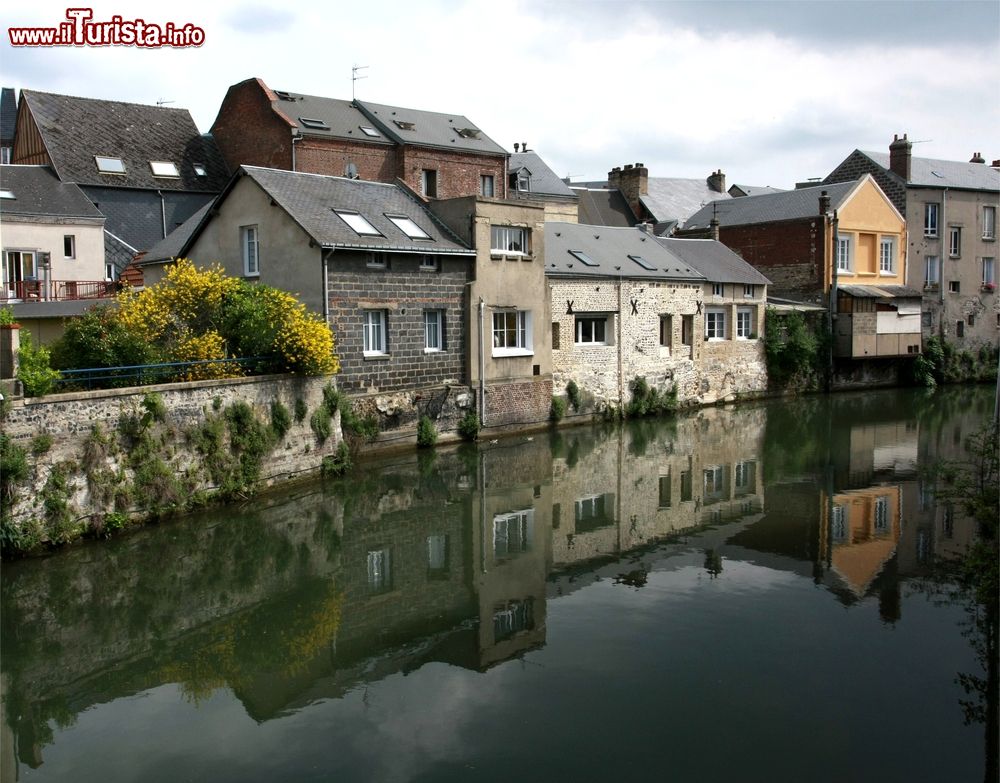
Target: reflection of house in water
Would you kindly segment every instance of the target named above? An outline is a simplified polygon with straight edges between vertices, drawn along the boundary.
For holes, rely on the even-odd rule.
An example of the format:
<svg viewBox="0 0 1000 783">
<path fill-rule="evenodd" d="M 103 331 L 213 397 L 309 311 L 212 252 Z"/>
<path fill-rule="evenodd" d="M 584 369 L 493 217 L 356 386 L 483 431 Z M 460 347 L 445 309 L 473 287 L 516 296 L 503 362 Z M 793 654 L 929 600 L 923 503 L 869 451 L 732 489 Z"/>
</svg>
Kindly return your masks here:
<svg viewBox="0 0 1000 783">
<path fill-rule="evenodd" d="M 902 487 L 896 484 L 849 491 L 834 495 L 828 509 L 828 519 L 820 527 L 820 549 L 827 553 L 829 566 L 852 592 L 859 597 L 864 596 L 872 583 L 896 552 L 902 527 L 901 511 Z"/>
</svg>

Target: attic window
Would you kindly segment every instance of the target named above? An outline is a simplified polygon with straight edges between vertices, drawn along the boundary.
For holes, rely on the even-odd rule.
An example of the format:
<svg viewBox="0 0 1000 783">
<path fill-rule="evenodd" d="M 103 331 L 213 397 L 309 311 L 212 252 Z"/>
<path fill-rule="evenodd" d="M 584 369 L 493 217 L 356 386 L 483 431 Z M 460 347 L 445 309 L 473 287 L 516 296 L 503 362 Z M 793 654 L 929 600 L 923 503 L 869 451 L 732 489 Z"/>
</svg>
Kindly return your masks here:
<svg viewBox="0 0 1000 783">
<path fill-rule="evenodd" d="M 16 198 L 13 192 L 9 190 L 4 189 L 0 191 L 0 199 L 6 199 L 15 200 Z"/>
<path fill-rule="evenodd" d="M 569 253 L 587 267 L 596 267 L 600 265 L 582 251 L 574 250 L 568 250 Z"/>
<path fill-rule="evenodd" d="M 366 135 L 370 137 L 380 137 L 381 135 L 377 130 L 372 127 L 366 126 L 359 126 L 360 130 Z"/>
<path fill-rule="evenodd" d="M 657 268 L 641 256 L 635 255 L 629 255 L 628 257 L 644 269 L 648 271 L 656 271 Z"/>
<path fill-rule="evenodd" d="M 299 122 L 304 126 L 311 129 L 330 130 L 330 126 L 320 119 L 301 117 L 299 117 Z"/>
<path fill-rule="evenodd" d="M 114 174 L 125 174 L 126 170 L 122 158 L 110 157 L 94 156 L 99 173 Z"/>
<path fill-rule="evenodd" d="M 480 131 L 474 128 L 463 128 L 461 129 L 457 129 L 457 132 L 461 137 L 471 139 L 479 139 L 479 135 Z"/>
<path fill-rule="evenodd" d="M 205 165 L 201 163 L 194 163 L 193 167 L 195 174 L 199 177 L 207 177 L 207 171 Z"/>
<path fill-rule="evenodd" d="M 179 172 L 175 163 L 168 161 L 150 161 L 150 166 L 154 177 L 180 177 Z"/>
<path fill-rule="evenodd" d="M 431 237 L 427 234 L 409 217 L 400 215 L 392 215 L 386 214 L 386 217 L 391 221 L 405 234 L 412 239 L 420 239 L 429 240 Z"/>
<path fill-rule="evenodd" d="M 410 121 L 394 120 L 393 123 L 403 130 L 414 130 L 415 126 L 415 123 Z"/>
<path fill-rule="evenodd" d="M 281 100 L 285 100 L 290 101 L 294 99 L 290 93 L 286 91 L 274 90 L 274 94 L 280 98 Z"/>
<path fill-rule="evenodd" d="M 365 217 L 358 213 L 338 210 L 332 210 L 350 227 L 359 235 L 376 236 L 383 236 Z"/>
</svg>

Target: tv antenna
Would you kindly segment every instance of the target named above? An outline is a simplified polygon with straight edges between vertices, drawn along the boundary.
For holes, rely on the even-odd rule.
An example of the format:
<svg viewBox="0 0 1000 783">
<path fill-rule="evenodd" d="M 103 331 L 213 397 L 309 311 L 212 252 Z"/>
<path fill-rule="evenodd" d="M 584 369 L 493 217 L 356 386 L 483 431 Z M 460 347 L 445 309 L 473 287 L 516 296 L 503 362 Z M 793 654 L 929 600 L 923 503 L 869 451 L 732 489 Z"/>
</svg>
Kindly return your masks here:
<svg viewBox="0 0 1000 783">
<path fill-rule="evenodd" d="M 171 104 L 175 102 L 176 101 L 171 100 L 167 100 L 161 98 L 161 99 L 157 100 L 156 104 L 159 108 L 167 104 Z"/>
<path fill-rule="evenodd" d="M 358 73 L 361 70 L 366 69 L 370 66 L 364 66 L 352 65 L 352 102 L 355 98 L 355 87 L 358 80 L 369 78 L 366 76 L 359 76 Z"/>
</svg>

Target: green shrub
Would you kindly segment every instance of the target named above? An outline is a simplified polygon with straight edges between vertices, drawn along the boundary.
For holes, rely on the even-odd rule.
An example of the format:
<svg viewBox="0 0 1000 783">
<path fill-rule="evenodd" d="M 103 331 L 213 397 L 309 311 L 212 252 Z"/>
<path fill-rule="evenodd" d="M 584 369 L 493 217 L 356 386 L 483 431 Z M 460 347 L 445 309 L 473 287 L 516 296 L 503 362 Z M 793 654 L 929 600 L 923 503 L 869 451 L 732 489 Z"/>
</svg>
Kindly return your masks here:
<svg viewBox="0 0 1000 783">
<path fill-rule="evenodd" d="M 474 441 L 478 439 L 479 434 L 481 427 L 481 422 L 476 412 L 469 410 L 458 423 L 458 432 L 465 440 Z"/>
<path fill-rule="evenodd" d="M 348 471 L 352 465 L 352 461 L 349 447 L 345 441 L 341 441 L 338 445 L 335 455 L 324 457 L 321 466 L 321 471 L 323 475 L 333 475 L 337 476 L 342 475 Z"/>
<path fill-rule="evenodd" d="M 291 415 L 287 407 L 282 404 L 278 399 L 271 402 L 271 427 L 275 435 L 279 439 L 284 438 L 291 426 Z"/>
<path fill-rule="evenodd" d="M 304 421 L 308 413 L 308 406 L 302 398 L 296 398 L 294 406 L 294 412 L 295 420 L 298 424 Z"/>
<path fill-rule="evenodd" d="M 325 405 L 319 407 L 312 415 L 310 419 L 310 425 L 312 430 L 321 444 L 329 438 L 332 433 L 332 420 L 331 413 Z"/>
<path fill-rule="evenodd" d="M 165 422 L 167 415 L 167 410 L 165 404 L 161 395 L 157 393 L 148 393 L 144 395 L 141 403 L 146 412 L 143 418 L 146 425 L 152 422 Z"/>
<path fill-rule="evenodd" d="M 565 415 L 567 405 L 565 400 L 563 398 L 553 395 L 550 408 L 550 419 L 554 422 L 560 421 Z"/>
<path fill-rule="evenodd" d="M 52 436 L 48 433 L 40 433 L 33 438 L 31 442 L 31 451 L 34 456 L 39 457 L 47 453 L 51 448 L 53 441 Z"/>
<path fill-rule="evenodd" d="M 6 434 L 0 433 L 0 500 L 4 501 L 2 505 L 8 509 L 15 496 L 14 488 L 16 484 L 26 478 L 29 471 L 25 449 L 20 446 L 12 440 Z"/>
<path fill-rule="evenodd" d="M 567 398 L 574 411 L 575 412 L 579 412 L 582 402 L 580 389 L 574 380 L 570 380 L 566 387 Z"/>
<path fill-rule="evenodd" d="M 0 326 L 10 326 L 17 322 L 13 312 L 13 308 L 9 306 L 2 306 L 0 309 Z"/>
<path fill-rule="evenodd" d="M 64 335 L 52 345 L 52 366 L 62 369 L 76 369 L 144 365 L 161 361 L 157 352 L 142 332 L 129 330 L 118 317 L 116 308 L 106 305 L 97 305 L 84 312 L 81 316 L 69 320 Z M 130 385 L 135 381 L 131 377 L 113 385 Z"/>
<path fill-rule="evenodd" d="M 677 407 L 677 390 L 675 385 L 665 394 L 658 389 L 650 387 L 644 376 L 638 376 L 630 382 L 629 386 L 632 396 L 630 401 L 625 407 L 624 412 L 627 417 L 657 416 L 676 411 Z"/>
<path fill-rule="evenodd" d="M 417 435 L 417 443 L 419 447 L 424 448 L 432 447 L 436 444 L 438 437 L 438 433 L 434 424 L 428 416 L 424 415 L 418 420 Z"/>
<path fill-rule="evenodd" d="M 56 381 L 61 378 L 61 374 L 50 366 L 51 358 L 49 349 L 43 346 L 35 347 L 27 330 L 21 330 L 21 340 L 22 340 L 18 354 L 20 366 L 18 370 L 17 377 L 23 384 L 25 395 L 29 397 L 43 396 L 53 389 Z"/>
</svg>

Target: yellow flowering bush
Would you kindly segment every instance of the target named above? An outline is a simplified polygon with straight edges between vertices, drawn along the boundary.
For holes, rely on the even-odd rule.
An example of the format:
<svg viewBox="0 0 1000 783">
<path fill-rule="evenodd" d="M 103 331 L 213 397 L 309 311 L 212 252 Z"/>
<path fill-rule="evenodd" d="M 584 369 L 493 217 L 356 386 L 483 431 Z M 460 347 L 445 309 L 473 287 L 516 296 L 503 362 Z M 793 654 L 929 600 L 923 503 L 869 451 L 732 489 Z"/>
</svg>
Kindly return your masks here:
<svg viewBox="0 0 1000 783">
<path fill-rule="evenodd" d="M 214 329 L 199 335 L 187 333 L 177 340 L 173 353 L 173 360 L 179 362 L 190 362 L 226 359 L 225 339 Z M 192 366 L 181 378 L 188 381 L 238 377 L 244 374 L 240 365 L 234 361 Z"/>
</svg>

